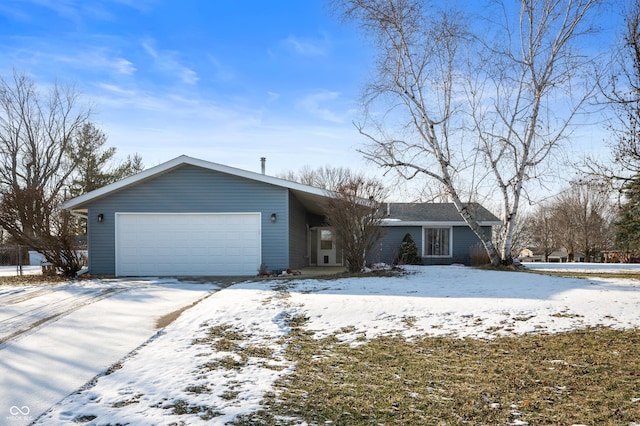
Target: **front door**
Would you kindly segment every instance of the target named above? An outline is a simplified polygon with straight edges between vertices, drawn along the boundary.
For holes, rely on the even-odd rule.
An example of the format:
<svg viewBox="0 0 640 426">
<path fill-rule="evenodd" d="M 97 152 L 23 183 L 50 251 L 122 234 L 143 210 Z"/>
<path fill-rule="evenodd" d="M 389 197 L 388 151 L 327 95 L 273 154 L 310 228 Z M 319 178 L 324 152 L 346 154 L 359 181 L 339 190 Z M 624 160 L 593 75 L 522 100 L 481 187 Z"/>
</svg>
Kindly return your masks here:
<svg viewBox="0 0 640 426">
<path fill-rule="evenodd" d="M 336 265 L 336 246 L 335 235 L 331 228 L 318 228 L 318 251 L 317 249 L 318 257 L 317 262 L 318 266 L 327 265 Z"/>
</svg>

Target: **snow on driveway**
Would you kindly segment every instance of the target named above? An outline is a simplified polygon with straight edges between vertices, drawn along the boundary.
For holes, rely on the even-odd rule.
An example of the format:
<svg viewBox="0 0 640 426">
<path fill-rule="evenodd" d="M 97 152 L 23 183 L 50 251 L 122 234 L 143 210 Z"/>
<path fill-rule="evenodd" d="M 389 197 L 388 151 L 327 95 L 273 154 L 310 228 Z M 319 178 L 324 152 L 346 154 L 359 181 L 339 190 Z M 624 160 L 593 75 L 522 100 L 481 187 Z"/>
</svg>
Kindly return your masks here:
<svg viewBox="0 0 640 426">
<path fill-rule="evenodd" d="M 56 403 L 79 388 L 145 342 L 156 333 L 157 318 L 191 304 L 220 288 L 212 284 L 196 284 L 157 279 L 153 280 L 89 280 L 56 285 L 14 287 L 0 285 L 0 343 L 0 410 L 0 424 L 15 425 L 28 424 Z"/>
<path fill-rule="evenodd" d="M 37 425 L 112 424 L 154 424 L 221 425 L 259 409 L 263 395 L 272 389 L 273 382 L 296 367 L 283 357 L 290 319 L 303 317 L 307 319 L 303 326 L 318 338 L 334 334 L 346 344 L 362 344 L 362 337 L 367 339 L 386 334 L 400 334 L 409 338 L 426 335 L 449 335 L 454 337 L 493 338 L 497 336 L 537 332 L 553 333 L 594 326 L 607 326 L 617 328 L 636 328 L 640 326 L 640 281 L 625 279 L 589 279 L 563 278 L 524 273 L 487 271 L 457 266 L 411 267 L 412 274 L 393 278 L 379 277 L 326 280 L 305 279 L 250 282 L 240 283 L 217 292 L 184 313 L 155 339 L 122 362 L 122 368 L 101 377 L 92 385 L 66 398 L 36 421 Z M 268 355 L 240 357 L 241 350 L 218 351 L 207 341 L 225 331 L 237 348 L 255 348 Z"/>
</svg>

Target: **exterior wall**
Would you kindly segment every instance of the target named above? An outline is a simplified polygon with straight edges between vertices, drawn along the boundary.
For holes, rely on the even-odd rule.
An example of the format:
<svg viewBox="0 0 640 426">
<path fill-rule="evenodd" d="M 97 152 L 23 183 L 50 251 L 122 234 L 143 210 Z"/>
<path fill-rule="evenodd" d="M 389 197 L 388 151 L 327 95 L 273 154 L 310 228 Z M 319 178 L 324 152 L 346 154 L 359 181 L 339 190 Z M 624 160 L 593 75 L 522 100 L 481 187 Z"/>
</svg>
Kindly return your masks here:
<svg viewBox="0 0 640 426">
<path fill-rule="evenodd" d="M 105 274 L 110 275 L 115 273 L 115 212 L 262 212 L 262 262 L 268 265 L 270 269 L 284 269 L 288 267 L 289 259 L 289 234 L 288 189 L 268 184 L 197 167 L 186 165 L 93 202 L 88 205 L 88 219 L 89 273 L 94 274 Z M 97 218 L 98 214 L 104 214 L 103 223 L 98 223 Z M 276 223 L 271 221 L 271 213 L 276 213 L 277 217 Z"/>
<path fill-rule="evenodd" d="M 372 263 L 381 262 L 392 264 L 397 261 L 399 249 L 402 240 L 407 233 L 410 233 L 415 242 L 418 247 L 418 254 L 422 256 L 423 246 L 423 228 L 419 226 L 395 226 L 393 227 L 385 227 L 383 237 L 376 245 L 368 257 L 368 262 Z M 470 265 L 470 253 L 473 246 L 480 243 L 479 238 L 475 235 L 471 229 L 465 226 L 453 226 L 452 241 L 453 248 L 451 257 L 422 257 L 422 263 L 426 265 L 437 265 L 459 263 Z M 491 227 L 482 227 L 486 232 L 491 233 Z"/>
<path fill-rule="evenodd" d="M 391 227 L 383 227 L 383 234 L 381 239 L 374 246 L 371 253 L 367 257 L 367 263 L 379 263 L 396 264 L 399 252 L 399 248 L 403 238 L 409 232 L 418 246 L 419 254 L 421 254 L 422 235 L 421 237 L 422 227 L 397 226 Z"/>
<path fill-rule="evenodd" d="M 311 229 L 309 233 L 310 247 L 310 265 L 317 265 L 318 250 L 317 247 L 318 233 L 317 229 Z"/>
<path fill-rule="evenodd" d="M 423 257 L 423 264 L 446 264 L 459 263 L 469 265 L 470 263 L 470 256 L 472 248 L 477 244 L 480 244 L 480 240 L 468 226 L 453 226 L 452 241 L 453 248 L 452 253 L 452 257 Z M 490 236 L 491 227 L 482 227 Z"/>
<path fill-rule="evenodd" d="M 288 266 L 292 268 L 301 268 L 309 265 L 308 250 L 308 236 L 307 213 L 304 207 L 295 196 L 290 193 L 289 196 L 289 262 Z"/>
</svg>

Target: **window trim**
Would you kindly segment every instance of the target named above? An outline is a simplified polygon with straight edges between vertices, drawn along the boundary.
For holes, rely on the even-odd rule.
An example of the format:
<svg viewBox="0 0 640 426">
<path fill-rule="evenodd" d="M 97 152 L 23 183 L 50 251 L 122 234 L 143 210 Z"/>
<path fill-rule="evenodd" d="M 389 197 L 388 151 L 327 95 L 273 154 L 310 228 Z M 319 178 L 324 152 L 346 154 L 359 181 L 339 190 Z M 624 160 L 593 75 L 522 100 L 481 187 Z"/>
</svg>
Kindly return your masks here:
<svg viewBox="0 0 640 426">
<path fill-rule="evenodd" d="M 422 227 L 422 257 L 429 258 L 453 258 L 453 226 L 439 226 L 427 225 Z M 431 255 L 427 254 L 427 245 L 426 230 L 429 229 L 447 229 L 449 232 L 449 241 L 448 254 Z"/>
</svg>

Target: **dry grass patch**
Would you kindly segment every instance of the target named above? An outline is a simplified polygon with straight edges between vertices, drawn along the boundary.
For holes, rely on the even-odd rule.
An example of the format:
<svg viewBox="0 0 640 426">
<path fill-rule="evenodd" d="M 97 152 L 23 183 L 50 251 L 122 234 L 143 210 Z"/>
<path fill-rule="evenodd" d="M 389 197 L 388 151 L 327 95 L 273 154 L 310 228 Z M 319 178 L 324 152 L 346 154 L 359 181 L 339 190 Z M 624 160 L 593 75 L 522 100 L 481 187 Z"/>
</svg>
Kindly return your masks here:
<svg viewBox="0 0 640 426">
<path fill-rule="evenodd" d="M 0 285 L 24 286 L 25 285 L 44 285 L 51 284 L 68 282 L 71 278 L 58 275 L 50 276 L 46 276 L 39 274 L 28 274 L 30 275 L 14 276 L 0 276 Z"/>
<path fill-rule="evenodd" d="M 164 315 L 157 319 L 156 324 L 156 329 L 161 329 L 166 327 L 172 323 L 185 311 L 193 307 L 208 297 L 210 296 L 208 295 L 197 300 L 190 304 L 170 313 Z"/>
<path fill-rule="evenodd" d="M 295 372 L 277 382 L 276 391 L 265 399 L 265 410 L 240 419 L 236 424 L 258 424 L 273 425 L 296 424 L 301 420 L 311 424 L 466 424 L 583 424 L 616 425 L 640 422 L 640 330 L 618 331 L 607 329 L 592 329 L 553 335 L 532 334 L 519 337 L 503 337 L 490 341 L 436 337 L 409 342 L 400 337 L 381 337 L 355 347 L 338 343 L 334 337 L 318 340 L 298 329 L 294 331 L 288 351 L 288 358 L 296 362 Z"/>
</svg>

